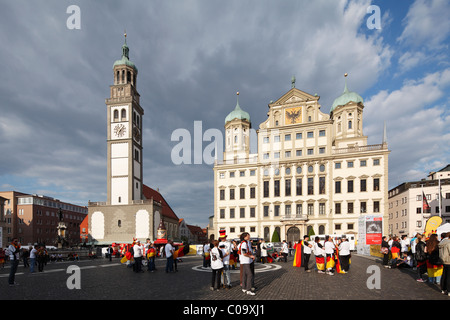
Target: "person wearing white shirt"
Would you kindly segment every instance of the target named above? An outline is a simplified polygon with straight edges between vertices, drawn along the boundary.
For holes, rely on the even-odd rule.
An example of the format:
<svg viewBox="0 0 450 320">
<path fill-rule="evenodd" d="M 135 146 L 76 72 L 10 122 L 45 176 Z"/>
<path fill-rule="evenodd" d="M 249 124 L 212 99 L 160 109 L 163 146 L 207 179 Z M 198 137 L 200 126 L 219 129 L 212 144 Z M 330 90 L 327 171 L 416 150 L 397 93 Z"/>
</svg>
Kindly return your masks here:
<svg viewBox="0 0 450 320">
<path fill-rule="evenodd" d="M 240 245 L 240 254 L 239 258 L 240 260 L 240 264 L 242 268 L 242 291 L 249 295 L 255 295 L 255 293 L 251 291 L 252 285 L 254 278 L 254 274 L 253 274 L 250 266 L 253 261 L 255 257 L 252 252 L 251 244 L 249 240 L 251 235 L 245 231 L 240 237 L 241 242 Z"/>
<path fill-rule="evenodd" d="M 319 237 L 316 237 L 314 240 L 314 244 L 313 249 L 316 260 L 316 266 L 318 270 L 318 273 L 326 273 L 322 270 L 324 270 L 325 264 L 325 252 L 322 245 L 319 241 L 320 241 Z"/>
<path fill-rule="evenodd" d="M 303 251 L 304 259 L 303 263 L 305 271 L 307 272 L 311 272 L 311 271 L 308 266 L 309 264 L 309 260 L 311 255 L 312 249 L 312 244 L 309 243 L 309 236 L 307 235 L 304 236 L 303 245 Z M 301 244 L 296 244 L 299 245 Z"/>
<path fill-rule="evenodd" d="M 218 291 L 221 283 L 221 274 L 224 267 L 223 256 L 222 250 L 218 247 L 220 243 L 216 240 L 214 240 L 213 243 L 213 248 L 211 249 L 210 256 L 211 261 L 212 277 L 212 283 L 210 289 Z"/>
<path fill-rule="evenodd" d="M 350 244 L 348 240 L 349 239 L 343 238 L 340 243 L 339 246 L 339 256 L 340 262 L 342 269 L 345 273 L 347 273 L 349 269 L 350 253 Z"/>
<path fill-rule="evenodd" d="M 165 268 L 166 273 L 173 272 L 173 255 L 174 249 L 172 245 L 172 240 L 168 240 L 168 242 L 165 246 L 165 253 L 167 261 L 166 266 L 166 270 Z"/>
<path fill-rule="evenodd" d="M 210 267 L 210 256 L 209 258 L 211 248 L 210 245 L 210 243 L 205 243 L 203 247 L 203 255 L 202 253 L 203 259 L 203 268 L 208 268 L 209 265 Z"/>
<path fill-rule="evenodd" d="M 227 289 L 231 288 L 231 279 L 230 264 L 231 244 L 230 242 L 226 241 L 227 237 L 227 235 L 223 232 L 220 236 L 219 249 L 222 251 L 223 261 L 224 287 L 225 285 Z"/>
<path fill-rule="evenodd" d="M 134 271 L 137 273 L 145 272 L 142 269 L 142 265 L 143 249 L 141 245 L 139 240 L 138 239 L 133 247 L 134 255 L 135 266 Z"/>
<path fill-rule="evenodd" d="M 326 236 L 325 246 L 325 252 L 326 258 L 325 256 L 326 268 L 326 273 L 330 275 L 334 275 L 333 268 L 334 267 L 332 262 L 335 246 L 332 240 L 331 236 Z"/>
<path fill-rule="evenodd" d="M 282 249 L 282 254 L 284 258 L 284 262 L 286 263 L 287 262 L 287 258 L 289 251 L 288 245 L 286 241 L 287 240 L 283 240 Z"/>
<path fill-rule="evenodd" d="M 36 257 L 37 251 L 35 247 L 30 247 L 30 273 L 34 273 L 35 272 L 34 269 L 36 262 Z"/>
</svg>

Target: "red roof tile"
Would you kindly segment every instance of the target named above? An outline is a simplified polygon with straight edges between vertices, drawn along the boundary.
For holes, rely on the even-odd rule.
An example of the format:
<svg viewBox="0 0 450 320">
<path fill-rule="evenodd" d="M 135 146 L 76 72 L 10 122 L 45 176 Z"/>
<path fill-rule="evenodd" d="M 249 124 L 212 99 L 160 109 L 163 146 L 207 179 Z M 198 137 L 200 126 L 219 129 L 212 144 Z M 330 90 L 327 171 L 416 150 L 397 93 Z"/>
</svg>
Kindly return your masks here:
<svg viewBox="0 0 450 320">
<path fill-rule="evenodd" d="M 149 187 L 144 184 L 143 187 L 143 194 L 146 199 L 150 199 L 153 198 L 154 200 L 162 203 L 162 215 L 165 217 L 176 220 L 178 221 L 179 219 L 168 203 L 166 201 L 162 195 L 157 191 Z"/>
</svg>

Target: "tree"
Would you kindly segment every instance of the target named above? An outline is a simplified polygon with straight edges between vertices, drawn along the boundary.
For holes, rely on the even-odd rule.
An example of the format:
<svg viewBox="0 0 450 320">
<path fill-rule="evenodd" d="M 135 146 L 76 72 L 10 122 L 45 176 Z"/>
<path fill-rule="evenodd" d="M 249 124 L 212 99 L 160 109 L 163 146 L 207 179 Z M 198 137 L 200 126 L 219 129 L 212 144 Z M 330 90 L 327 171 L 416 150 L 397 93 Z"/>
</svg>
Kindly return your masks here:
<svg viewBox="0 0 450 320">
<path fill-rule="evenodd" d="M 272 238 L 272 242 L 280 242 L 280 237 L 276 229 L 273 233 Z"/>
</svg>

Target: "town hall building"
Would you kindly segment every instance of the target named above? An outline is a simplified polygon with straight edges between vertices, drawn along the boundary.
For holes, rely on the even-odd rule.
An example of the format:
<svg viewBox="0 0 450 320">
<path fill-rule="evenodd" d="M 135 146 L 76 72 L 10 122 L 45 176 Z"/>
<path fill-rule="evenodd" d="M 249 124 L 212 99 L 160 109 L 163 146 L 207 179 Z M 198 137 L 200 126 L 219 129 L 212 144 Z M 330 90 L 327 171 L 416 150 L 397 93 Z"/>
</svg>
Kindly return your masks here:
<svg viewBox="0 0 450 320">
<path fill-rule="evenodd" d="M 329 114 L 322 113 L 318 95 L 312 95 L 295 88 L 295 78 L 292 78 L 292 88 L 276 101 L 269 103 L 268 119 L 260 124 L 257 133 L 257 153 L 250 153 L 250 130 L 252 126 L 250 115 L 240 107 L 239 98 L 236 107 L 225 119 L 225 135 L 223 160 L 215 162 L 214 170 L 214 208 L 213 229 L 209 232 L 218 235 L 220 229 L 225 229 L 230 238 L 238 238 L 241 233 L 248 232 L 253 236 L 270 241 L 275 231 L 279 234 L 281 240 L 295 241 L 312 231 L 316 234 L 358 234 L 358 217 L 368 214 L 379 214 L 386 218 L 388 211 L 388 149 L 385 132 L 381 144 L 367 145 L 368 137 L 363 134 L 363 117 L 364 103 L 361 96 L 348 90 L 346 81 L 343 93 L 335 99 Z"/>
</svg>

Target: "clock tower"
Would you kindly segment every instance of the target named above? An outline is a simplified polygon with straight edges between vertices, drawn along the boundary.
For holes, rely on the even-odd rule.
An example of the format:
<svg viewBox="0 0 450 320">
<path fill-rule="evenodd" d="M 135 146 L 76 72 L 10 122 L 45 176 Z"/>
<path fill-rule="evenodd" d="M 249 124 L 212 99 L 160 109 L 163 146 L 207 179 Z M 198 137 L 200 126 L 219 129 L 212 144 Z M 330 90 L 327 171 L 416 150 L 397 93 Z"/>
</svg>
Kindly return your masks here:
<svg viewBox="0 0 450 320">
<path fill-rule="evenodd" d="M 122 48 L 122 58 L 113 64 L 114 84 L 110 86 L 110 98 L 107 98 L 105 102 L 107 107 L 107 205 L 128 205 L 143 199 L 142 194 L 143 165 L 142 164 L 142 118 L 144 111 L 140 104 L 140 96 L 137 90 L 137 79 L 138 69 L 129 59 L 129 49 L 126 42 L 126 32 L 125 35 L 125 42 Z"/>
</svg>

